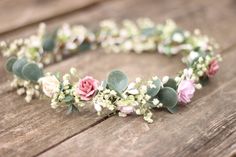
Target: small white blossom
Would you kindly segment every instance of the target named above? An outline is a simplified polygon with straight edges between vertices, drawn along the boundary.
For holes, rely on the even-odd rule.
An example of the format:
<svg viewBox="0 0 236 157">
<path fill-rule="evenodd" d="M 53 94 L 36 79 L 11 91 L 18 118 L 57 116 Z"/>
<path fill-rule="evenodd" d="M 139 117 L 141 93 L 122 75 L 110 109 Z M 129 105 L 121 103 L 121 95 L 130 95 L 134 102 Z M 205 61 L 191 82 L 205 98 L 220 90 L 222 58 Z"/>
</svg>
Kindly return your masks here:
<svg viewBox="0 0 236 157">
<path fill-rule="evenodd" d="M 159 100 L 156 98 L 154 98 L 152 102 L 155 106 L 156 105 L 159 103 Z"/>
<path fill-rule="evenodd" d="M 32 96 L 28 96 L 28 94 L 25 98 L 25 100 L 28 104 L 32 99 Z"/>
<path fill-rule="evenodd" d="M 77 70 L 76 69 L 72 67 L 70 70 L 70 73 L 75 76 L 77 74 Z"/>
<path fill-rule="evenodd" d="M 21 88 L 17 89 L 17 94 L 20 95 L 24 94 L 25 93 L 25 89 L 24 88 Z"/>
<path fill-rule="evenodd" d="M 139 77 L 136 78 L 136 83 L 140 83 L 141 82 L 141 78 Z"/>
<path fill-rule="evenodd" d="M 102 108 L 100 104 L 98 103 L 94 103 L 94 107 L 97 112 L 101 112 L 102 110 Z"/>
<path fill-rule="evenodd" d="M 148 100 L 152 97 L 146 94 L 145 97 L 146 100 Z"/>
<path fill-rule="evenodd" d="M 158 78 L 159 77 L 155 76 L 151 78 L 154 80 L 158 80 Z"/>
<path fill-rule="evenodd" d="M 201 89 L 202 87 L 203 86 L 199 83 L 197 84 L 195 84 L 195 88 L 197 89 Z"/>
<path fill-rule="evenodd" d="M 56 109 L 58 106 L 57 102 L 51 102 L 50 106 L 52 107 L 50 108 Z"/>
<path fill-rule="evenodd" d="M 167 83 L 169 79 L 169 76 L 164 76 L 162 80 L 163 84 Z"/>
</svg>

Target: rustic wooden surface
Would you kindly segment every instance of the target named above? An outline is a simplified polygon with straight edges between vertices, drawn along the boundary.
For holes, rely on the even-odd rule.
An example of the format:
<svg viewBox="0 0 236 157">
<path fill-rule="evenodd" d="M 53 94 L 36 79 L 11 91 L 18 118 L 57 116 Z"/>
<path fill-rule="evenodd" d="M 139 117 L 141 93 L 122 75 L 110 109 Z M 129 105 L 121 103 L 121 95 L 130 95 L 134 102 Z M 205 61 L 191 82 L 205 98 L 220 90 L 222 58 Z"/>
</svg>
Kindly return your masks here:
<svg viewBox="0 0 236 157">
<path fill-rule="evenodd" d="M 154 124 L 146 124 L 141 117 L 132 116 L 125 118 L 114 116 L 109 117 L 105 115 L 98 117 L 92 109 L 85 109 L 82 113 L 67 116 L 62 112 L 55 112 L 50 108 L 48 100 L 35 100 L 29 104 L 25 103 L 23 98 L 17 95 L 10 89 L 8 80 L 12 77 L 5 72 L 3 67 L 4 59 L 0 56 L 0 153 L 0 157 L 17 156 L 27 157 L 34 156 L 55 157 L 74 156 L 103 156 L 139 156 L 176 156 L 180 157 L 199 156 L 227 157 L 236 155 L 236 78 L 235 60 L 236 56 L 236 0 L 215 1 L 211 0 L 111 0 L 81 0 L 77 1 L 55 0 L 51 1 L 41 0 L 23 0 L 19 1 L 1 0 L 0 5 L 0 40 L 9 40 L 19 37 L 24 37 L 35 32 L 38 22 L 45 21 L 51 28 L 66 22 L 73 24 L 78 22 L 93 27 L 102 19 L 113 18 L 118 21 L 126 18 L 133 19 L 140 17 L 149 17 L 158 22 L 162 22 L 168 18 L 174 19 L 180 26 L 190 30 L 198 27 L 206 34 L 214 38 L 221 46 L 221 52 L 224 60 L 221 64 L 221 69 L 216 78 L 212 79 L 209 85 L 195 95 L 193 102 L 176 114 L 172 114 L 162 111 L 154 111 Z M 45 70 L 66 72 L 72 66 L 77 67 L 82 74 L 89 74 L 99 79 L 105 78 L 107 72 L 114 68 L 124 70 L 132 80 L 137 76 L 148 77 L 157 74 L 161 77 L 165 75 L 173 75 L 183 67 L 178 57 L 170 58 L 155 54 L 143 54 L 139 55 L 133 54 L 104 54 L 102 49 L 81 54 L 49 67 Z"/>
</svg>

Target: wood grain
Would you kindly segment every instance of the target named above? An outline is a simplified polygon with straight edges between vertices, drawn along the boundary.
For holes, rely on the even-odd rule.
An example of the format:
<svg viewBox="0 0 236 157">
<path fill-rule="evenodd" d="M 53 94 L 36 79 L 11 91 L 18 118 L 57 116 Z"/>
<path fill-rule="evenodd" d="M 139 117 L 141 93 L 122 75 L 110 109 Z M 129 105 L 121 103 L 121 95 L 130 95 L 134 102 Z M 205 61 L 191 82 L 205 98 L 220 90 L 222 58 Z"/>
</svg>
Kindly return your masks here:
<svg viewBox="0 0 236 157">
<path fill-rule="evenodd" d="M 116 157 L 123 156 L 169 156 L 177 157 L 202 156 L 226 156 L 236 152 L 236 143 L 236 111 L 235 106 L 236 102 L 234 98 L 236 93 L 236 89 L 231 87 L 236 87 L 236 79 L 232 77 L 236 75 L 236 70 L 230 71 L 231 75 L 223 75 L 223 71 L 229 66 L 233 64 L 229 62 L 231 57 L 235 58 L 236 56 L 234 52 L 230 52 L 225 58 L 228 62 L 223 64 L 222 70 L 218 81 L 229 80 L 224 84 L 217 84 L 215 79 L 210 85 L 203 89 L 203 93 L 198 93 L 197 99 L 186 107 L 181 109 L 177 114 L 169 114 L 165 112 L 154 112 L 155 120 L 153 124 L 149 125 L 145 123 L 142 119 L 135 116 L 131 116 L 127 118 L 113 117 L 109 118 L 95 126 L 90 128 L 86 131 L 81 133 L 53 148 L 41 155 L 42 157 L 51 156 L 78 156 L 95 156 L 112 156 Z M 208 94 L 204 91 L 208 89 Z"/>
<path fill-rule="evenodd" d="M 102 1 L 103 0 L 69 0 L 71 1 L 63 0 L 21 0 L 13 1 L 7 0 L 4 0 L 0 1 L 0 19 L 1 23 L 0 30 L 0 34 L 8 32 L 23 26 L 35 23 L 52 18 L 56 16 L 58 16 L 70 13 L 77 10 L 87 7 L 89 7 Z"/>
<path fill-rule="evenodd" d="M 180 26 L 191 29 L 198 27 L 202 29 L 205 33 L 215 37 L 223 46 L 222 50 L 227 50 L 228 52 L 223 58 L 228 62 L 224 62 L 221 74 L 207 87 L 194 97 L 195 102 L 189 105 L 189 108 L 182 109 L 177 115 L 172 115 L 165 112 L 155 112 L 156 122 L 152 125 L 148 125 L 139 118 L 135 117 L 131 117 L 124 119 L 116 117 L 108 118 L 107 116 L 97 117 L 90 107 L 86 109 L 79 115 L 66 116 L 62 112 L 56 113 L 49 108 L 48 101 L 33 101 L 32 105 L 26 104 L 22 98 L 7 90 L 7 83 L 3 83 L 6 79 L 0 84 L 1 109 L 0 114 L 0 154 L 4 154 L 4 156 L 34 156 L 43 152 L 48 151 L 42 156 L 65 156 L 70 151 L 74 152 L 69 155 L 81 156 L 86 155 L 94 156 L 93 152 L 99 155 L 106 155 L 113 151 L 121 152 L 116 156 L 120 156 L 130 150 L 130 153 L 138 153 L 141 157 L 147 151 L 151 155 L 162 154 L 167 147 L 163 145 L 158 147 L 152 144 L 162 144 L 162 139 L 167 139 L 166 145 L 169 146 L 170 140 L 173 140 L 172 148 L 165 153 L 168 155 L 175 151 L 175 152 L 186 156 L 192 153 L 195 147 L 194 142 L 200 145 L 196 147 L 207 153 L 210 149 L 215 150 L 219 150 L 217 154 L 227 155 L 233 152 L 234 147 L 226 147 L 231 143 L 222 139 L 226 135 L 233 143 L 235 138 L 234 134 L 235 125 L 229 124 L 233 128 L 225 131 L 225 134 L 220 134 L 221 130 L 214 132 L 207 138 L 200 138 L 204 132 L 210 134 L 211 130 L 206 126 L 213 121 L 207 119 L 208 113 L 216 101 L 212 100 L 211 96 L 224 89 L 228 89 L 230 85 L 234 85 L 236 81 L 232 81 L 228 84 L 222 86 L 223 82 L 229 82 L 236 74 L 235 70 L 231 68 L 235 59 L 235 55 L 233 51 L 229 52 L 229 49 L 234 49 L 236 38 L 234 34 L 236 30 L 231 26 L 236 24 L 235 18 L 234 1 L 227 0 L 217 4 L 210 0 L 206 1 L 191 1 L 183 0 L 179 1 L 131 0 L 125 0 L 123 1 L 108 1 L 97 6 L 80 11 L 64 16 L 60 16 L 47 20 L 50 28 L 57 26 L 64 22 L 75 23 L 82 23 L 94 26 L 99 21 L 105 18 L 113 17 L 118 20 L 125 18 L 129 18 L 134 19 L 141 16 L 149 16 L 157 22 L 160 22 L 167 18 L 174 18 Z M 101 50 L 79 55 L 47 68 L 50 71 L 56 71 L 59 69 L 63 72 L 68 71 L 69 67 L 74 66 L 83 74 L 88 74 L 100 79 L 105 78 L 107 72 L 114 68 L 120 69 L 126 72 L 131 80 L 137 76 L 141 76 L 148 77 L 154 74 L 162 76 L 169 74 L 173 75 L 177 71 L 184 67 L 179 61 L 179 57 L 175 58 L 166 58 L 160 55 L 156 58 L 154 54 L 145 54 L 141 55 L 129 54 L 122 54 L 118 56 L 115 54 L 103 56 Z M 21 36 L 29 35 L 35 31 L 36 25 L 32 24 L 0 36 L 0 38 L 9 39 Z M 226 111 L 214 119 L 214 122 L 219 122 L 220 126 L 225 125 L 226 121 L 220 121 L 219 117 L 224 116 L 230 120 L 235 118 L 234 114 L 229 113 L 229 110 L 236 111 L 232 109 L 233 100 L 227 100 L 227 102 L 231 102 Z M 187 134 L 193 132 L 194 139 L 188 148 L 186 144 L 180 142 L 179 138 L 188 139 Z M 140 139 L 145 145 L 141 143 L 136 147 L 130 147 Z M 200 131 L 195 128 L 191 129 L 192 122 L 196 126 L 200 126 Z M 180 135 L 182 126 L 186 132 L 185 135 Z M 94 142 L 97 137 L 100 141 L 105 143 Z M 78 138 L 86 143 L 76 142 Z M 220 113 L 219 108 L 217 108 L 213 111 Z M 160 141 L 152 141 L 153 138 L 160 139 Z M 104 146 L 111 145 L 106 151 Z M 204 155 L 199 152 L 195 152 L 196 155 Z M 206 94 L 206 99 L 199 99 Z M 193 116 L 199 109 L 201 112 Z M 132 131 L 125 134 L 127 129 Z M 68 146 L 64 147 L 64 143 L 68 143 Z M 234 94 L 233 88 L 230 95 Z M 209 108 L 207 104 L 206 101 L 210 103 Z M 198 122 L 198 116 L 202 116 Z M 207 145 L 206 149 L 201 146 Z M 217 138 L 213 139 L 215 133 Z M 78 143 L 81 146 L 77 149 Z M 218 12 L 220 8 L 223 12 Z M 150 126 L 150 131 L 146 131 Z M 105 135 L 108 132 L 110 136 Z M 117 132 L 113 135 L 111 132 Z M 88 151 L 94 148 L 90 153 Z M 217 144 L 216 148 L 212 147 Z M 159 130 L 162 134 L 158 134 Z M 177 120 L 184 120 L 180 122 Z M 113 140 L 117 138 L 120 140 Z M 223 17 L 223 23 L 221 23 Z"/>
</svg>

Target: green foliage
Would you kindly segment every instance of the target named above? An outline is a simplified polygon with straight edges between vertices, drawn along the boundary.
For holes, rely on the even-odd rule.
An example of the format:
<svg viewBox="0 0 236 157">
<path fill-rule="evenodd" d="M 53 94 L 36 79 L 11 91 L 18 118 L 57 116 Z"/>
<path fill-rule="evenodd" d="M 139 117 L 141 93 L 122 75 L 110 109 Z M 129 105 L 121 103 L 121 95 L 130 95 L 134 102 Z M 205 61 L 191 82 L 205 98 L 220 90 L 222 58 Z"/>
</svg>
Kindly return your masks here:
<svg viewBox="0 0 236 157">
<path fill-rule="evenodd" d="M 177 103 L 177 94 L 175 90 L 169 87 L 165 87 L 161 89 L 160 90 L 157 96 L 158 96 L 159 101 L 163 104 L 164 107 L 169 108 L 173 108 Z"/>
<path fill-rule="evenodd" d="M 173 78 L 169 78 L 168 82 L 164 84 L 164 87 L 169 87 L 175 89 L 173 90 L 177 90 L 177 83 Z"/>
<path fill-rule="evenodd" d="M 102 83 L 102 87 L 105 89 L 107 86 L 107 81 L 105 79 Z"/>
<path fill-rule="evenodd" d="M 166 109 L 171 113 L 176 113 L 178 110 L 178 105 L 173 106 L 175 107 L 170 108 L 170 107 Z"/>
<path fill-rule="evenodd" d="M 202 86 L 204 86 L 208 84 L 209 82 L 209 77 L 207 75 L 203 75 L 205 76 L 200 77 L 199 81 Z"/>
<path fill-rule="evenodd" d="M 12 72 L 13 68 L 12 70 L 13 66 L 13 64 L 16 62 L 17 58 L 15 57 L 12 57 L 8 58 L 8 59 L 5 65 L 5 69 L 9 72 Z"/>
<path fill-rule="evenodd" d="M 91 49 L 91 44 L 88 42 L 83 42 L 79 47 L 79 51 L 86 51 Z"/>
<path fill-rule="evenodd" d="M 68 115 L 76 111 L 79 111 L 77 107 L 74 106 L 74 104 L 69 104 L 67 110 L 66 114 Z"/>
<path fill-rule="evenodd" d="M 39 68 L 37 64 L 33 63 L 28 63 L 24 65 L 22 69 L 22 74 L 24 77 L 26 79 L 32 81 L 36 81 L 34 82 L 38 81 L 39 78 L 43 76 L 42 70 Z"/>
<path fill-rule="evenodd" d="M 151 28 L 146 28 L 142 30 L 142 35 L 147 36 L 145 37 L 150 37 L 160 35 L 161 32 L 155 27 L 149 27 Z"/>
<path fill-rule="evenodd" d="M 121 93 L 127 88 L 128 84 L 128 79 L 126 75 L 122 72 L 117 70 L 113 70 L 115 71 L 110 72 L 107 79 L 107 83 L 109 88 L 116 91 L 116 92 Z"/>
<path fill-rule="evenodd" d="M 39 68 L 37 64 L 33 63 L 29 63 L 25 57 L 18 59 L 14 57 L 11 58 L 9 58 L 6 64 L 6 68 L 9 72 L 13 72 L 14 74 L 22 79 L 33 81 L 35 82 L 38 81 L 39 78 L 43 76 L 43 74 L 42 69 Z"/>
<path fill-rule="evenodd" d="M 43 48 L 44 51 L 47 52 L 52 52 L 54 50 L 55 46 L 55 38 L 53 36 L 49 35 L 44 37 L 42 42 Z"/>
<path fill-rule="evenodd" d="M 161 87 L 161 83 L 160 79 L 156 79 L 158 80 L 154 80 L 153 83 L 156 87 L 157 88 L 154 88 L 148 87 L 147 92 L 147 94 L 153 98 L 154 97 L 157 95 Z"/>
<path fill-rule="evenodd" d="M 55 29 L 51 32 L 45 33 L 48 34 L 44 36 L 43 39 L 42 44 L 44 52 L 52 52 L 54 49 L 56 45 L 56 41 L 57 33 L 58 29 L 57 28 Z"/>
<path fill-rule="evenodd" d="M 28 63 L 26 59 L 27 58 L 23 58 L 16 60 L 13 65 L 12 68 L 12 72 L 17 76 L 23 79 L 25 79 L 23 73 L 22 75 L 22 70 L 25 64 L 26 65 Z"/>
<path fill-rule="evenodd" d="M 71 95 L 67 95 L 64 99 L 63 101 L 66 103 L 70 103 L 70 102 L 74 101 L 74 97 Z"/>
</svg>

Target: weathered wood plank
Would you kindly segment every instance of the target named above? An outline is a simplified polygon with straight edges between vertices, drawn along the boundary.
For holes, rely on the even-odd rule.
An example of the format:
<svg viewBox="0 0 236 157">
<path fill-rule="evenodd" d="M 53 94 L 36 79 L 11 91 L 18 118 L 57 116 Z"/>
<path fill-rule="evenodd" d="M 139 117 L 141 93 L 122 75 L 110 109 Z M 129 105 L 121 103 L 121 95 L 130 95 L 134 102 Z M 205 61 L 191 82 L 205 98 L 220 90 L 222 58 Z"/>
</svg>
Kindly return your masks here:
<svg viewBox="0 0 236 157">
<path fill-rule="evenodd" d="M 0 34 L 3 33 L 8 32 L 23 26 L 38 22 L 68 13 L 75 11 L 82 8 L 91 6 L 97 3 L 103 1 L 101 0 L 70 0 L 69 2 L 66 0 L 49 0 L 51 1 L 43 0 L 25 0 L 15 1 L 7 0 L 4 0 L 0 1 L 0 19 L 1 23 L 0 30 Z"/>
<path fill-rule="evenodd" d="M 24 103 L 22 98 L 15 96 L 11 102 L 7 101 L 2 105 L 6 106 L 4 109 L 9 116 L 4 119 L 1 124 L 4 127 L 0 141 L 8 142 L 4 149 L 4 153 L 13 156 L 18 152 L 22 156 L 29 156 L 34 155 L 44 150 L 49 147 L 52 147 L 56 144 L 80 132 L 90 126 L 97 123 L 97 121 L 93 121 L 97 115 L 90 116 L 90 114 L 86 116 L 86 111 L 84 116 L 75 118 L 71 117 L 67 118 L 60 113 L 56 114 L 50 110 L 49 106 L 41 106 L 48 103 L 45 101 L 41 102 L 37 101 L 31 106 Z M 165 59 L 161 57 L 156 59 L 148 54 L 144 58 L 142 55 L 132 58 L 137 55 L 131 55 L 128 57 L 127 55 L 119 56 L 122 61 L 122 65 L 119 61 L 112 63 L 110 66 L 110 61 L 118 57 L 115 55 L 109 55 L 103 58 L 98 54 L 91 53 L 83 56 L 76 56 L 76 57 L 59 64 L 58 67 L 51 67 L 50 70 L 55 70 L 59 67 L 64 67 L 63 69 L 67 71 L 70 66 L 74 65 L 80 69 L 83 74 L 84 72 L 91 73 L 98 78 L 104 78 L 104 71 L 108 71 L 113 68 L 116 67 L 125 71 L 129 74 L 130 78 L 134 78 L 136 76 L 140 76 L 145 75 L 143 71 L 139 71 L 146 65 L 149 69 L 145 74 L 147 76 L 151 74 L 158 73 L 161 77 L 165 74 L 172 74 L 181 67 L 180 64 L 172 65 L 162 69 L 158 69 L 158 67 L 162 67 L 169 62 L 168 58 Z M 114 10 L 114 4 L 116 4 L 115 9 L 119 11 L 119 15 L 114 15 L 118 19 L 123 17 L 128 13 L 122 10 L 126 10 L 136 3 L 141 6 L 150 7 L 150 5 L 158 4 L 160 2 L 145 4 L 149 2 L 135 1 L 129 1 L 128 5 L 117 1 L 99 6 L 100 9 L 93 11 L 92 9 L 90 15 L 86 11 L 79 16 L 76 14 L 67 20 L 75 21 L 79 19 L 85 23 L 89 23 L 88 17 L 92 16 L 98 20 L 104 18 L 104 15 L 95 15 L 101 13 L 105 14 Z M 133 18 L 137 17 L 137 12 L 141 10 L 135 8 L 133 12 L 129 9 L 132 13 L 129 17 Z M 103 65 L 98 66 L 94 61 L 100 58 L 100 63 L 104 63 L 108 67 L 103 68 Z M 230 27 L 225 28 L 220 25 L 219 29 L 223 30 L 222 34 L 229 31 Z M 137 69 L 129 65 L 130 62 L 137 62 Z M 89 63 L 94 63 L 89 67 L 80 65 L 86 65 Z M 212 20 L 215 24 L 219 22 L 218 20 Z M 165 15 L 166 12 L 164 12 L 158 16 Z M 77 63 L 79 59 L 81 59 L 81 64 Z M 66 129 L 71 130 L 71 132 L 65 132 Z M 157 8 L 151 7 L 150 11 Z M 153 13 L 151 17 L 156 18 Z M 97 117 L 98 122 L 99 121 L 101 117 Z M 58 24 L 62 19 L 58 19 Z M 123 59 L 127 63 L 123 64 Z M 5 104 L 9 104 L 8 109 Z M 22 146 L 17 150 L 17 146 Z M 4 95 L 9 97 L 13 95 Z M 83 123 L 81 127 L 79 123 Z M 38 137 L 42 137 L 42 139 L 38 139 Z M 58 136 L 54 137 L 56 133 Z M 28 152 L 29 148 L 32 149 Z M 153 64 L 151 67 L 149 64 Z M 15 105 L 14 102 L 18 102 Z M 111 15 L 105 15 L 108 16 L 113 16 Z M 149 63 L 146 62 L 148 59 Z M 96 70 L 93 68 L 96 67 Z M 41 147 L 37 146 L 41 145 Z"/>
<path fill-rule="evenodd" d="M 235 58 L 236 54 L 232 52 L 226 55 L 228 62 L 224 63 L 221 71 L 219 81 L 215 80 L 207 87 L 203 91 L 208 88 L 212 90 L 208 94 L 199 92 L 198 100 L 181 109 L 179 113 L 175 114 L 169 114 L 165 112 L 155 112 L 155 121 L 153 124 L 149 125 L 143 122 L 142 119 L 131 116 L 127 118 L 112 117 L 62 143 L 56 147 L 39 156 L 69 156 L 73 157 L 78 155 L 83 156 L 106 156 L 171 156 L 177 157 L 200 156 L 214 156 L 229 155 L 235 151 L 236 131 L 236 111 L 235 106 L 236 102 L 234 98 L 236 93 L 236 89 L 231 87 L 236 87 L 236 79 L 229 79 L 236 75 L 236 70 L 230 71 L 230 74 L 225 74 L 224 72 L 228 66 L 231 66 L 233 59 L 231 59 L 231 63 L 229 63 L 230 58 Z M 227 79 L 227 83 L 216 84 L 216 82 L 222 81 Z"/>
</svg>

